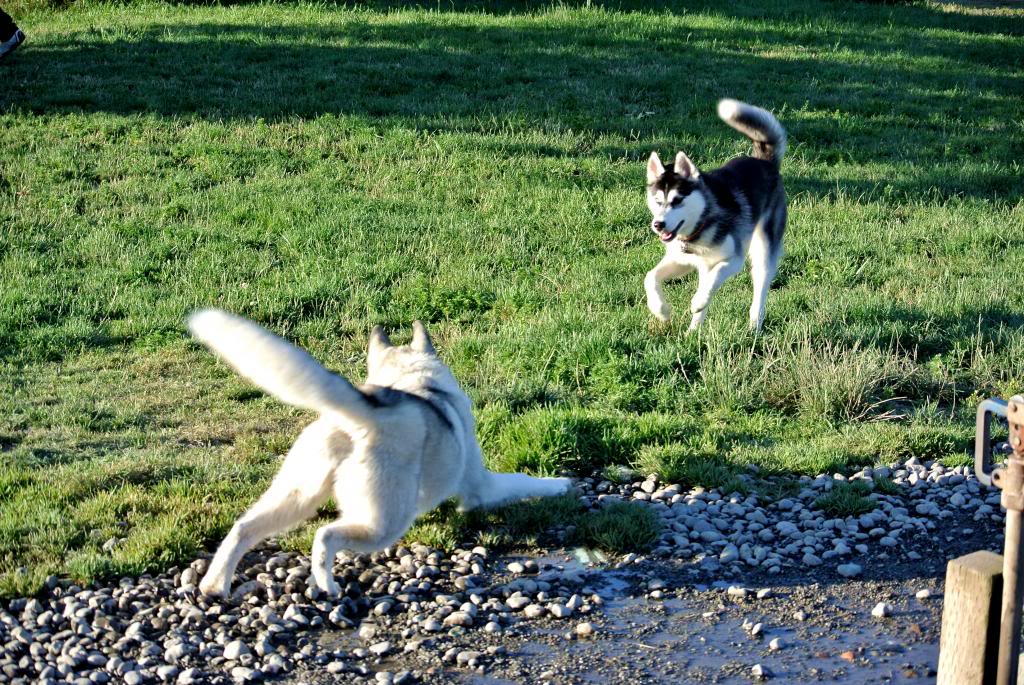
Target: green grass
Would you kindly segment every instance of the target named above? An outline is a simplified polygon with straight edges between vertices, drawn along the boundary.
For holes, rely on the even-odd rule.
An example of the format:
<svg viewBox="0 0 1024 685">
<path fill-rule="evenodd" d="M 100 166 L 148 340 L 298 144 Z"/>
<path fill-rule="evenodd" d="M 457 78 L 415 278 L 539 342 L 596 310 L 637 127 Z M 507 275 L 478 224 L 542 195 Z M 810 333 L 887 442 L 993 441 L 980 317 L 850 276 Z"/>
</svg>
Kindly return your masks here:
<svg viewBox="0 0 1024 685">
<path fill-rule="evenodd" d="M 900 492 L 899 488 L 891 479 L 883 477 L 877 477 L 873 479 L 874 483 L 874 491 L 884 495 L 896 495 Z"/>
<path fill-rule="evenodd" d="M 361 377 L 366 331 L 378 322 L 406 335 L 413 318 L 429 320 L 437 346 L 476 401 L 482 442 L 493 467 L 546 473 L 626 465 L 710 487 L 727 487 L 747 463 L 772 476 L 830 472 L 912 456 L 963 463 L 971 443 L 973 406 L 981 397 L 1019 392 L 1024 385 L 1023 144 L 1024 10 L 878 4 L 833 0 L 741 0 L 735 3 L 444 3 L 418 8 L 399 3 L 206 6 L 79 2 L 60 12 L 29 0 L 12 7 L 30 41 L 0 68 L 0 510 L 0 595 L 29 591 L 50 571 L 85 579 L 167 567 L 212 544 L 261 489 L 307 416 L 262 397 L 185 339 L 182 319 L 194 307 L 215 304 L 248 315 L 297 340 L 346 376 Z M 685 317 L 663 327 L 652 322 L 643 304 L 642 275 L 660 258 L 642 199 L 643 161 L 653 148 L 670 155 L 679 147 L 707 168 L 749 148 L 714 116 L 715 101 L 728 94 L 776 111 L 791 136 L 784 172 L 791 205 L 786 250 L 760 338 L 745 332 L 750 276 L 735 277 L 717 296 L 701 335 L 685 337 Z M 467 533 L 507 542 L 539 534 L 496 520 L 465 527 L 450 513 L 412 533 L 447 545 Z M 668 288 L 677 310 L 685 310 L 693 279 Z M 100 548 L 112 536 L 126 538 L 110 555 Z"/>
<path fill-rule="evenodd" d="M 660 530 L 660 523 L 650 508 L 633 502 L 617 502 L 598 510 L 585 510 L 577 495 L 566 495 L 512 504 L 490 510 L 457 511 L 455 501 L 449 501 L 419 519 L 406 536 L 407 540 L 418 542 L 447 551 L 466 546 L 484 545 L 494 552 L 550 545 L 578 545 L 616 554 L 647 551 L 654 543 Z M 295 530 L 283 540 L 284 546 L 291 549 L 309 551 L 316 528 L 324 523 L 330 512 L 324 511 L 322 516 Z"/>
<path fill-rule="evenodd" d="M 583 544 L 620 554 L 626 552 L 643 552 L 648 550 L 656 540 L 660 529 L 660 524 L 652 510 L 648 507 L 636 502 L 618 502 L 590 513 L 578 522 L 578 538 Z"/>
<path fill-rule="evenodd" d="M 648 445 L 638 454 L 638 464 L 645 473 L 658 473 L 662 480 L 690 487 L 703 487 L 717 489 L 724 495 L 735 492 L 746 494 L 751 490 L 743 480 L 738 478 L 739 472 L 737 465 L 720 456 L 718 450 L 713 448 L 709 450 L 706 445 L 693 445 L 686 442 L 674 442 L 667 445 Z"/>
<path fill-rule="evenodd" d="M 860 481 L 849 481 L 847 482 L 837 482 L 829 492 L 815 500 L 815 506 L 823 511 L 829 516 L 835 518 L 839 517 L 856 516 L 873 511 L 878 503 L 866 496 L 872 491 L 870 484 Z"/>
</svg>

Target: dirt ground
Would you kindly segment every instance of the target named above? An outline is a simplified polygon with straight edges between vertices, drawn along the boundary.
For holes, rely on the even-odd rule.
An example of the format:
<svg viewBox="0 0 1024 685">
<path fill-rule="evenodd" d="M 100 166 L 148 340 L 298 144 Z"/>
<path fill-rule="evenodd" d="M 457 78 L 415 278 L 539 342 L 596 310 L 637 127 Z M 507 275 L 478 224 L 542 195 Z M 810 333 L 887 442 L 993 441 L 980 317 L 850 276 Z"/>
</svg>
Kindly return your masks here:
<svg viewBox="0 0 1024 685">
<path fill-rule="evenodd" d="M 921 536 L 886 557 L 857 558 L 864 567 L 863 577 L 852 581 L 837 575 L 833 563 L 810 569 L 795 568 L 778 575 L 757 574 L 720 578 L 704 577 L 693 565 L 679 560 L 644 560 L 619 568 L 587 568 L 577 561 L 578 550 L 559 550 L 535 557 L 543 568 L 585 573 L 587 588 L 603 598 L 603 605 L 586 616 L 523 622 L 492 635 L 479 630 L 430 638 L 414 651 L 407 651 L 398 625 L 391 630 L 398 654 L 379 662 L 364 661 L 357 672 L 330 674 L 318 668 L 293 673 L 292 683 L 356 682 L 381 672 L 410 672 L 422 682 L 491 685 L 510 683 L 748 683 L 760 681 L 751 669 L 758 663 L 770 674 L 765 680 L 787 683 L 934 683 L 938 658 L 944 572 L 948 560 L 979 549 L 1001 550 L 1001 528 L 993 521 L 978 522 L 961 512 L 933 536 Z M 361 646 L 353 631 L 325 632 L 320 642 L 343 651 Z M 474 667 L 455 663 L 457 651 L 480 651 Z M 870 612 L 880 601 L 892 605 L 892 614 L 875 619 Z M 583 620 L 592 623 L 593 634 L 578 638 L 573 630 Z M 737 597 L 726 589 L 734 585 L 750 589 L 745 597 Z M 929 590 L 930 597 L 917 599 L 920 590 Z M 777 637 L 781 643 L 775 651 L 769 645 Z M 767 595 L 759 599 L 756 591 L 768 589 Z"/>
</svg>

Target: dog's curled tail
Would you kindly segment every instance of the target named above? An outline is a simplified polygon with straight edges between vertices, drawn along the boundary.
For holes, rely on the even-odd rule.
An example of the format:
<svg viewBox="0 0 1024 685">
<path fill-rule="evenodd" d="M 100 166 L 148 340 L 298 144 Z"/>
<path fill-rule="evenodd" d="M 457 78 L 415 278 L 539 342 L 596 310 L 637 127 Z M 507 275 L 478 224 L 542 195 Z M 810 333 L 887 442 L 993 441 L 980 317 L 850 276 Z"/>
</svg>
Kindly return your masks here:
<svg viewBox="0 0 1024 685">
<path fill-rule="evenodd" d="M 221 357 L 241 375 L 287 404 L 324 413 L 332 413 L 358 420 L 369 414 L 370 408 L 363 394 L 342 377 L 329 371 L 306 352 L 251 321 L 217 309 L 206 309 L 195 312 L 189 317 L 188 326 L 193 335 Z"/>
<path fill-rule="evenodd" d="M 723 121 L 749 138 L 753 143 L 755 158 L 773 162 L 776 166 L 780 166 L 786 147 L 786 132 L 775 117 L 764 109 L 731 99 L 722 99 L 718 104 L 718 114 Z"/>
</svg>

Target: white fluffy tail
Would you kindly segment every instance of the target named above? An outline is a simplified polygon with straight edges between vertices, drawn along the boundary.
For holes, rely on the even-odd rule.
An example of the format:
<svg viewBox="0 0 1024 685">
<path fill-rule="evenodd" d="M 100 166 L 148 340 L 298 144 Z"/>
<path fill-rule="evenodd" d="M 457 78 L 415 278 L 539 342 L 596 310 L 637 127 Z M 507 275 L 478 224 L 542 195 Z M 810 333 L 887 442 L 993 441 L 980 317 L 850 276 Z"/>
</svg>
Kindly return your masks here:
<svg viewBox="0 0 1024 685">
<path fill-rule="evenodd" d="M 306 352 L 251 321 L 217 309 L 205 309 L 195 313 L 188 319 L 188 326 L 194 336 L 222 357 L 241 375 L 287 404 L 326 413 L 334 413 L 363 420 L 371 410 L 363 395 L 344 378 L 329 371 Z"/>
<path fill-rule="evenodd" d="M 776 118 L 766 110 L 732 99 L 722 99 L 718 104 L 718 115 L 726 123 L 749 138 L 754 144 L 754 157 L 780 165 L 786 149 L 786 132 Z"/>
</svg>

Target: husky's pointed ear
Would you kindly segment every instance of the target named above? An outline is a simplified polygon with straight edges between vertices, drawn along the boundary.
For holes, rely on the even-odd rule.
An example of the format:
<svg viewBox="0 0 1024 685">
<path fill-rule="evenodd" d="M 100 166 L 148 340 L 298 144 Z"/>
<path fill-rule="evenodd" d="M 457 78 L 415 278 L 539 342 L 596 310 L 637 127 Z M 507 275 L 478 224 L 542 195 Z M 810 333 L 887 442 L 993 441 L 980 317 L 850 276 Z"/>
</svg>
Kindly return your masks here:
<svg viewBox="0 0 1024 685">
<path fill-rule="evenodd" d="M 686 178 L 695 179 L 699 176 L 699 172 L 697 168 L 684 152 L 678 151 L 674 163 L 674 172 L 678 175 Z"/>
<path fill-rule="evenodd" d="M 655 183 L 664 173 L 665 169 L 657 153 L 652 151 L 647 164 L 647 181 L 648 185 Z"/>
<path fill-rule="evenodd" d="M 412 348 L 419 352 L 433 355 L 437 354 L 425 325 L 421 321 L 417 320 L 413 322 L 413 331 Z"/>
<path fill-rule="evenodd" d="M 389 338 L 381 325 L 377 325 L 372 328 L 369 340 L 369 356 L 373 357 L 390 348 L 392 344 Z"/>
</svg>

